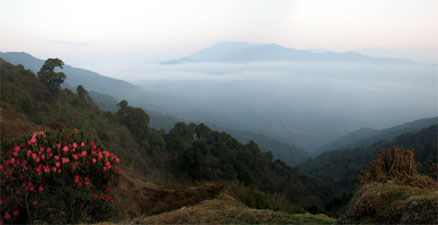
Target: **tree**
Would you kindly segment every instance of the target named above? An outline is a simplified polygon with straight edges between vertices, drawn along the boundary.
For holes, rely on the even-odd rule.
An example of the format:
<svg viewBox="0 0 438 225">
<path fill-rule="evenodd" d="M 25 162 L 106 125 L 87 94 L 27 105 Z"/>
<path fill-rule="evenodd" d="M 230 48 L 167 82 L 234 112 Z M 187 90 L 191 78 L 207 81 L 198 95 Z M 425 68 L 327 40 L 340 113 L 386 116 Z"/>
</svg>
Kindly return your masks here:
<svg viewBox="0 0 438 225">
<path fill-rule="evenodd" d="M 78 85 L 76 90 L 77 90 L 78 95 L 81 97 L 89 97 L 89 93 L 82 85 Z"/>
<path fill-rule="evenodd" d="M 50 58 L 46 60 L 44 64 L 41 68 L 37 75 L 41 82 L 42 82 L 47 85 L 50 90 L 55 91 L 59 89 L 61 83 L 63 83 L 66 78 L 66 75 L 62 72 L 56 72 L 54 71 L 56 67 L 60 67 L 62 69 L 64 64 L 63 61 L 57 58 L 53 59 L 54 58 Z"/>
</svg>

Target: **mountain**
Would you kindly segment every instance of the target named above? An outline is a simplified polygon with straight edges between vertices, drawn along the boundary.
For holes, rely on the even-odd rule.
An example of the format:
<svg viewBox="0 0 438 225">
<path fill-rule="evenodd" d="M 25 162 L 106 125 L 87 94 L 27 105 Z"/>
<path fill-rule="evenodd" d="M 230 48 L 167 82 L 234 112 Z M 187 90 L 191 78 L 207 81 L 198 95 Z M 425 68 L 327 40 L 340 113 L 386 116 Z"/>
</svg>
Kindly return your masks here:
<svg viewBox="0 0 438 225">
<path fill-rule="evenodd" d="M 380 58 L 363 55 L 359 53 L 353 52 L 338 53 L 329 51 L 319 52 L 289 48 L 284 47 L 276 44 L 254 44 L 242 42 L 222 42 L 201 50 L 197 53 L 180 59 L 164 62 L 161 64 L 174 64 L 190 62 L 213 62 L 236 63 L 244 63 L 262 61 L 280 61 L 303 62 L 345 62 L 368 63 L 393 63 L 398 64 L 409 63 L 413 63 L 412 61 L 400 58 Z"/>
<path fill-rule="evenodd" d="M 315 177 L 333 185 L 337 190 L 344 191 L 352 191 L 355 186 L 354 178 L 357 176 L 357 171 L 361 170 L 365 165 L 375 159 L 378 152 L 383 149 L 387 149 L 393 147 L 398 147 L 404 149 L 414 149 L 415 158 L 418 162 L 423 163 L 429 160 L 437 162 L 437 139 L 438 133 L 436 120 L 435 124 L 414 132 L 405 133 L 394 138 L 390 141 L 381 141 L 367 146 L 356 148 L 349 148 L 330 151 L 325 152 L 313 159 L 307 161 L 299 166 L 300 171 Z M 405 124 L 397 127 L 405 127 Z"/>
<path fill-rule="evenodd" d="M 335 149 L 348 148 L 355 148 L 367 146 L 380 141 L 391 141 L 395 137 L 405 133 L 418 131 L 424 128 L 432 125 L 437 123 L 438 117 L 428 118 L 420 119 L 391 127 L 386 129 L 379 129 L 365 128 L 359 129 L 348 134 L 344 136 L 321 147 L 319 151 L 322 152 L 331 150 Z"/>
</svg>

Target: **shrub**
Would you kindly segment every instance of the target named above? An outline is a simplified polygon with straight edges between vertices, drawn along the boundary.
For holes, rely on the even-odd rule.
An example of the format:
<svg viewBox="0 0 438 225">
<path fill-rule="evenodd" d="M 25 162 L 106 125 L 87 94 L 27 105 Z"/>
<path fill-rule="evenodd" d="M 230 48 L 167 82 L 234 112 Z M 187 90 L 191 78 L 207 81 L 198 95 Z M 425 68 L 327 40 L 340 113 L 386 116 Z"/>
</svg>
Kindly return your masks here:
<svg viewBox="0 0 438 225">
<path fill-rule="evenodd" d="M 364 171 L 360 171 L 357 180 L 358 185 L 361 186 L 368 183 L 377 182 L 384 182 L 390 180 L 396 184 L 405 185 L 422 188 L 431 186 L 436 184 L 433 179 L 418 174 L 416 168 L 417 163 L 414 158 L 415 156 L 413 150 L 403 151 L 398 148 L 392 148 L 385 152 L 384 150 L 380 151 L 376 159 L 367 165 L 366 166 Z"/>
<path fill-rule="evenodd" d="M 10 141 L 3 143 L 0 168 L 1 200 L 0 204 L 1 210 L 1 223 L 39 223 L 43 222 L 58 223 L 95 222 L 108 218 L 114 210 L 112 194 L 113 188 L 118 185 L 121 170 L 116 167 L 120 160 L 117 156 L 105 149 L 100 143 L 76 129 L 52 132 L 34 132 L 32 136 Z"/>
</svg>

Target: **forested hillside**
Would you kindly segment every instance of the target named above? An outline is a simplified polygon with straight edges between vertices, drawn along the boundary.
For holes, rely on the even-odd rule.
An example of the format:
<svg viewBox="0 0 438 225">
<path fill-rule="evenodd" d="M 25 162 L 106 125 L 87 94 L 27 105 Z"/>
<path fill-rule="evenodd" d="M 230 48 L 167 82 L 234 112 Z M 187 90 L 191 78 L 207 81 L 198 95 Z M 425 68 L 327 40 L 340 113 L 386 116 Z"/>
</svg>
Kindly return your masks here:
<svg viewBox="0 0 438 225">
<path fill-rule="evenodd" d="M 336 150 L 325 152 L 319 156 L 300 165 L 300 170 L 309 175 L 314 176 L 324 181 L 333 185 L 336 189 L 349 192 L 353 190 L 355 186 L 354 179 L 358 175 L 357 171 L 361 170 L 365 165 L 374 159 L 379 151 L 383 149 L 387 149 L 393 147 L 398 147 L 404 149 L 413 149 L 418 162 L 423 163 L 429 160 L 436 162 L 437 160 L 437 124 L 423 129 L 417 132 L 406 133 L 396 137 L 391 141 L 381 141 L 365 147 L 357 148 L 352 148 Z"/>
<path fill-rule="evenodd" d="M 108 148 L 120 157 L 123 168 L 158 182 L 185 183 L 208 181 L 220 182 L 231 181 L 253 186 L 267 193 L 275 193 L 284 196 L 289 204 L 296 204 L 308 207 L 312 206 L 323 209 L 325 204 L 333 194 L 331 188 L 317 180 L 299 173 L 297 169 L 289 166 L 279 160 L 273 160 L 273 155 L 269 152 L 263 152 L 253 141 L 243 145 L 227 133 L 215 131 L 202 124 L 197 125 L 193 124 L 178 123 L 167 133 L 149 127 L 149 116 L 140 108 L 129 106 L 128 101 L 120 101 L 118 112 L 103 111 L 94 102 L 87 91 L 81 86 L 77 87 L 76 94 L 68 89 L 54 89 L 39 80 L 32 71 L 26 69 L 22 66 L 15 66 L 0 59 L 1 78 L 1 124 L 2 140 L 32 133 L 36 130 L 58 130 L 66 128 L 82 130 L 96 137 Z"/>
<path fill-rule="evenodd" d="M 364 147 L 375 143 L 381 141 L 390 141 L 394 138 L 405 133 L 416 132 L 422 129 L 434 125 L 432 124 L 437 124 L 438 120 L 437 116 L 432 118 L 426 118 L 413 121 L 398 125 L 385 129 L 379 129 L 363 128 L 356 131 L 350 133 L 334 141 L 323 146 L 319 151 L 325 151 L 337 149 L 353 148 Z"/>
</svg>

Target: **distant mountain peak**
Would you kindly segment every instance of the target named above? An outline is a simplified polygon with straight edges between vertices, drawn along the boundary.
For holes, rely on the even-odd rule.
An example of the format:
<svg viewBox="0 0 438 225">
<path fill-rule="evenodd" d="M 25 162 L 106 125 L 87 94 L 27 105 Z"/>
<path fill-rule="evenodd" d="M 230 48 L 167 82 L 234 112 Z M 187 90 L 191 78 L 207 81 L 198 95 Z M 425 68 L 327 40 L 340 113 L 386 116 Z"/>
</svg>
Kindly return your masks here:
<svg viewBox="0 0 438 225">
<path fill-rule="evenodd" d="M 373 57 L 354 52 L 347 52 L 339 53 L 328 51 L 322 51 L 302 50 L 285 47 L 274 43 L 264 44 L 258 44 L 243 42 L 220 42 L 205 48 L 194 54 L 179 59 L 163 62 L 160 64 L 171 64 L 205 62 L 218 62 L 227 63 L 240 62 L 275 61 L 300 62 L 321 62 L 325 61 L 330 62 L 344 62 L 367 63 L 392 63 L 396 64 L 413 63 L 412 61 L 400 58 L 383 58 Z"/>
</svg>

